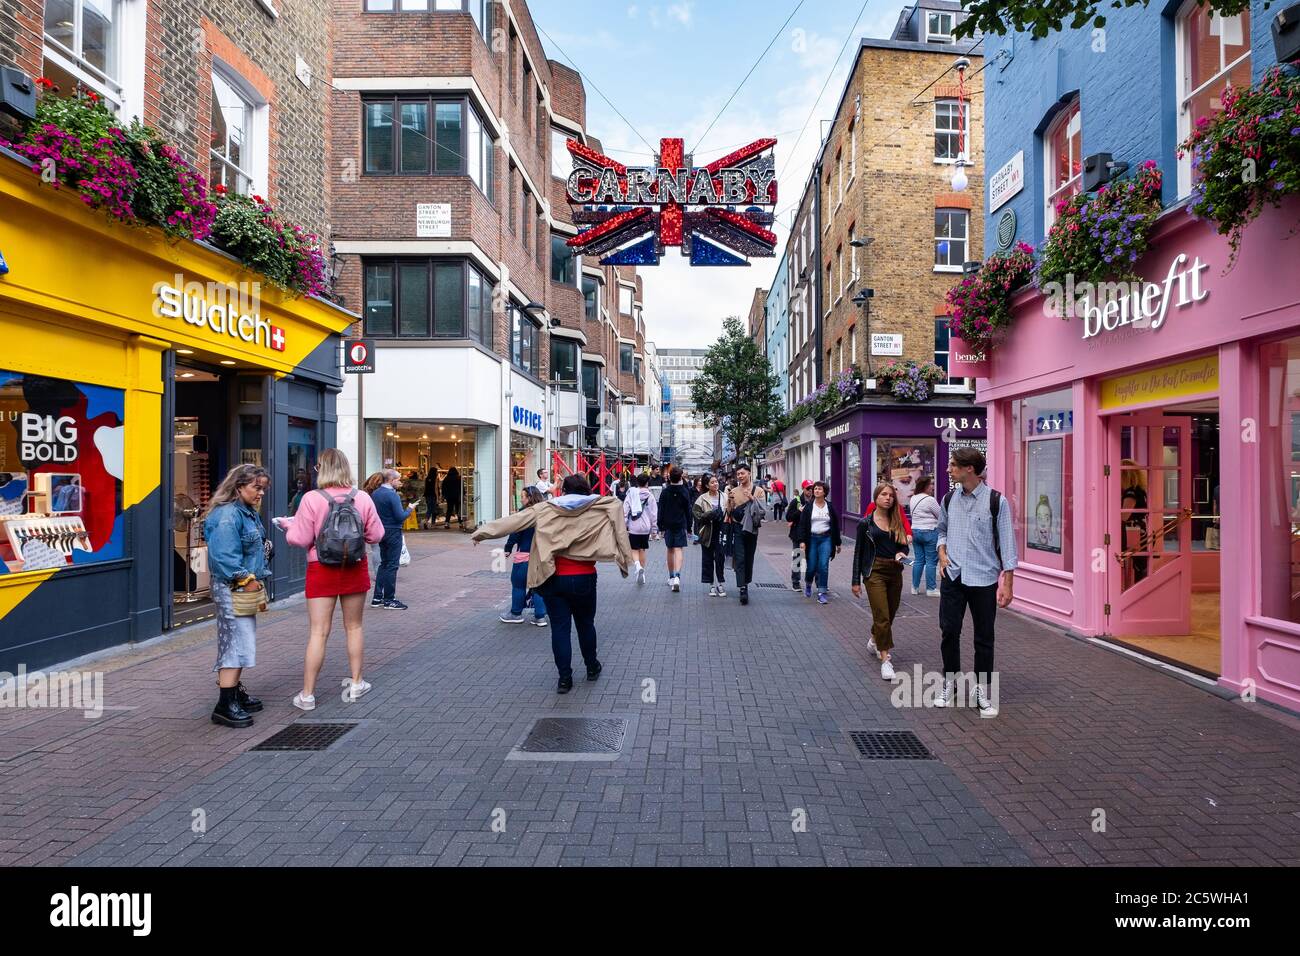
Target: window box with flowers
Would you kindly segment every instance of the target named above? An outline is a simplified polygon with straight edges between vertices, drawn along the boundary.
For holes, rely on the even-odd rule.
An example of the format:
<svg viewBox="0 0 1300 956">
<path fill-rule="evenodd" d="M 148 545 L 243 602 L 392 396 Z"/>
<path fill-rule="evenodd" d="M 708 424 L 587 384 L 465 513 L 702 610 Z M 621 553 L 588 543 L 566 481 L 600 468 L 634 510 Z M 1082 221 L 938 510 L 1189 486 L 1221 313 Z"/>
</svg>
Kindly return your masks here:
<svg viewBox="0 0 1300 956">
<path fill-rule="evenodd" d="M 1011 303 L 1015 293 L 1033 280 L 1035 264 L 1031 245 L 1021 242 L 1010 253 L 990 255 L 978 272 L 963 279 L 961 283 L 947 292 L 946 301 L 951 311 L 950 334 L 971 350 L 985 351 L 1011 323 L 1013 314 Z"/>
<path fill-rule="evenodd" d="M 221 185 L 210 190 L 206 178 L 152 128 L 135 121 L 125 127 L 94 91 L 79 89 L 70 97 L 59 97 L 53 82 L 41 77 L 36 117 L 19 142 L 0 139 L 2 145 L 30 162 L 33 171 L 54 188 L 68 187 L 77 191 L 84 204 L 128 225 L 160 227 L 169 237 L 210 243 L 283 288 L 307 295 L 323 296 L 329 292 L 325 258 L 317 238 L 295 225 L 278 219 L 262 199 L 227 194 Z"/>
<path fill-rule="evenodd" d="M 1133 177 L 1112 182 L 1102 187 L 1094 194 L 1081 193 L 1057 202 L 1057 216 L 1042 247 L 1038 272 L 1039 289 L 1054 285 L 1062 289 L 1077 288 L 1085 283 L 1094 287 L 1105 282 L 1138 281 L 1135 262 L 1148 250 L 1150 233 L 1163 208 L 1161 197 L 1162 174 L 1153 161 L 1145 161 Z M 1061 317 L 1069 318 L 1069 309 Z"/>
<path fill-rule="evenodd" d="M 876 370 L 876 379 L 879 385 L 894 395 L 899 401 L 922 402 L 928 401 L 931 396 L 934 386 L 947 380 L 947 374 L 943 369 L 931 362 L 917 363 L 913 361 L 890 361 Z"/>
<path fill-rule="evenodd" d="M 1188 213 L 1215 222 L 1219 233 L 1229 237 L 1232 264 L 1236 261 L 1245 227 L 1261 213 L 1266 205 L 1279 206 L 1285 196 L 1300 193 L 1300 76 L 1288 74 L 1275 66 L 1255 85 L 1238 89 L 1230 85 L 1221 94 L 1222 111 L 1212 118 L 1202 117 L 1179 151 L 1191 154 L 1194 181 Z"/>
</svg>

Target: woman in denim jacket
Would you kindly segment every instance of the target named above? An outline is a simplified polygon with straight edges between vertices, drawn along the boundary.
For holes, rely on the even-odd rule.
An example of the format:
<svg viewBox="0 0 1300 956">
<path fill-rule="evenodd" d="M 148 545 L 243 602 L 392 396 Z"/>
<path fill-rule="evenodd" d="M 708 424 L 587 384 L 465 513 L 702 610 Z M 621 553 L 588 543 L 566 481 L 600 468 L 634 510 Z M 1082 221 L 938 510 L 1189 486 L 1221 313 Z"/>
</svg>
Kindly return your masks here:
<svg viewBox="0 0 1300 956">
<path fill-rule="evenodd" d="M 266 565 L 265 536 L 258 510 L 270 481 L 269 473 L 261 467 L 245 464 L 231 470 L 213 494 L 204 523 L 204 534 L 207 545 L 212 597 L 217 610 L 218 655 L 215 668 L 219 676 L 220 699 L 212 714 L 213 723 L 236 728 L 250 727 L 254 723 L 250 713 L 263 710 L 262 701 L 250 696 L 241 681 L 242 669 L 256 664 L 256 616 L 237 617 L 234 613 L 232 590 L 264 591 L 263 580 L 271 575 Z"/>
</svg>

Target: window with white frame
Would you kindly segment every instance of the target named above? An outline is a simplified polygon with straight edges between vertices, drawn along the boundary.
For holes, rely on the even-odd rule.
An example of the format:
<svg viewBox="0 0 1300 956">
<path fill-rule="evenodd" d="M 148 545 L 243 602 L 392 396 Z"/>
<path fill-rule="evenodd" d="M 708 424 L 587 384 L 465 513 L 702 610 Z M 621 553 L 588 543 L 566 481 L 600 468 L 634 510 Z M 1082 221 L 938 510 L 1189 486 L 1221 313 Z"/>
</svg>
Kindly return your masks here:
<svg viewBox="0 0 1300 956">
<path fill-rule="evenodd" d="M 961 272 L 966 260 L 969 212 L 961 209 L 937 209 L 935 213 L 935 271 L 948 271 Z"/>
<path fill-rule="evenodd" d="M 567 147 L 569 137 L 568 133 L 552 126 L 551 163 L 553 177 L 567 181 L 573 170 L 573 158 Z"/>
<path fill-rule="evenodd" d="M 209 161 L 209 183 L 221 185 L 232 192 L 248 195 L 263 187 L 262 174 L 266 145 L 259 133 L 266 124 L 257 122 L 259 109 L 265 109 L 246 86 L 233 75 L 214 67 L 211 76 L 212 82 Z"/>
<path fill-rule="evenodd" d="M 1081 190 L 1082 169 L 1081 113 L 1079 100 L 1077 95 L 1052 123 L 1044 135 L 1045 155 L 1045 230 L 1050 229 L 1056 218 L 1058 204 L 1067 201 Z"/>
<path fill-rule="evenodd" d="M 1178 120 L 1180 142 L 1188 137 L 1202 118 L 1212 119 L 1223 110 L 1222 95 L 1229 86 L 1240 88 L 1251 84 L 1251 24 L 1248 10 L 1232 16 L 1222 16 L 1198 5 L 1197 0 L 1187 0 L 1177 18 Z M 1190 192 L 1195 177 L 1190 154 L 1179 158 L 1179 197 Z"/>
<path fill-rule="evenodd" d="M 856 325 L 849 327 L 848 333 L 849 341 L 850 364 L 856 364 L 857 360 L 857 355 L 856 346 L 857 342 L 856 331 Z"/>
<path fill-rule="evenodd" d="M 844 199 L 844 185 L 845 187 L 843 154 L 842 151 L 836 157 L 837 176 L 838 186 L 838 204 L 842 204 Z"/>
<path fill-rule="evenodd" d="M 936 162 L 951 163 L 960 159 L 964 161 L 969 159 L 969 151 L 968 140 L 964 135 L 969 113 L 957 99 L 935 99 L 935 141 L 934 158 Z"/>
<path fill-rule="evenodd" d="M 857 153 L 856 140 L 856 120 L 849 126 L 849 179 L 851 183 L 856 175 L 856 157 Z"/>
<path fill-rule="evenodd" d="M 952 12 L 926 11 L 926 25 L 925 42 L 932 43 L 953 43 L 954 14 Z"/>
<path fill-rule="evenodd" d="M 121 73 L 124 12 L 131 4 L 122 0 L 47 0 L 44 13 L 44 75 L 56 84 L 64 95 L 72 95 L 77 86 L 94 92 L 106 100 L 111 109 L 120 110 L 123 98 L 123 85 Z"/>
<path fill-rule="evenodd" d="M 476 109 L 471 107 L 466 113 L 467 122 L 466 161 L 468 175 L 488 199 L 495 204 L 495 158 L 494 141 L 490 130 L 481 120 Z"/>
<path fill-rule="evenodd" d="M 621 285 L 619 289 L 619 310 L 621 314 L 629 317 L 633 315 L 633 309 L 634 289 Z"/>
<path fill-rule="evenodd" d="M 952 390 L 969 390 L 966 377 L 952 377 L 949 373 L 949 361 L 951 352 L 949 319 L 945 317 L 935 317 L 935 364 L 945 372 L 946 377 L 944 382 L 939 384 L 939 388 L 946 388 Z"/>
</svg>

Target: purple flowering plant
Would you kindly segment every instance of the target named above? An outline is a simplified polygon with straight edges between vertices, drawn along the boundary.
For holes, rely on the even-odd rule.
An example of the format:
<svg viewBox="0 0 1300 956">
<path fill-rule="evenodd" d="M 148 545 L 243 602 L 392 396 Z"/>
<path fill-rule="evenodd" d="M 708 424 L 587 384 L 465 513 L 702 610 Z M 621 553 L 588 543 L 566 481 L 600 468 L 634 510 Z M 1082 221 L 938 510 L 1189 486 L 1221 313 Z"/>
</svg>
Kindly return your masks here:
<svg viewBox="0 0 1300 956">
<path fill-rule="evenodd" d="M 1041 249 L 1037 281 L 1039 289 L 1055 283 L 1065 288 L 1071 275 L 1075 284 L 1137 280 L 1136 263 L 1148 249 L 1150 233 L 1163 208 L 1161 194 L 1163 176 L 1155 162 L 1148 160 L 1141 164 L 1135 175 L 1105 184 L 1093 194 L 1080 193 L 1056 203 L 1056 218 Z"/>
<path fill-rule="evenodd" d="M 884 384 L 896 398 L 902 401 L 924 402 L 929 399 L 933 386 L 945 381 L 947 376 L 944 370 L 932 362 L 917 363 L 910 361 L 890 361 L 876 371 L 876 378 Z"/>
<path fill-rule="evenodd" d="M 1032 246 L 1020 241 L 1009 253 L 991 255 L 982 265 L 978 273 L 966 277 L 945 295 L 951 314 L 949 322 L 950 333 L 976 348 L 986 347 L 1000 331 L 1009 327 L 1012 320 L 1011 300 L 1015 292 L 1032 281 L 1035 266 Z"/>
<path fill-rule="evenodd" d="M 1300 193 L 1300 77 L 1274 66 L 1252 87 L 1227 87 L 1219 97 L 1223 109 L 1214 116 L 1201 116 L 1189 137 L 1180 146 L 1181 155 L 1191 154 L 1195 179 L 1188 214 L 1214 222 L 1219 233 L 1229 237 L 1232 264 L 1236 261 L 1245 227 L 1257 217 L 1267 205 L 1279 206 L 1285 196 Z"/>
</svg>

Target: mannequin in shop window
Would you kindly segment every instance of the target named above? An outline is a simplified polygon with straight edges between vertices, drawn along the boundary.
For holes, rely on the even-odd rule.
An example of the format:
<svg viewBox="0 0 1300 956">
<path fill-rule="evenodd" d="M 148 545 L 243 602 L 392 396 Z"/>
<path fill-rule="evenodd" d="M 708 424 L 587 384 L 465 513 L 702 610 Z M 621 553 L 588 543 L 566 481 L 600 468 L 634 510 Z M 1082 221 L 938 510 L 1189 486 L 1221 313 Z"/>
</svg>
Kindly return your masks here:
<svg viewBox="0 0 1300 956">
<path fill-rule="evenodd" d="M 1127 552 L 1146 550 L 1148 495 L 1145 471 L 1132 459 L 1123 459 L 1121 475 L 1122 495 L 1121 509 L 1129 513 L 1123 515 L 1124 529 L 1123 550 Z M 1134 583 L 1142 580 L 1148 575 L 1148 558 L 1144 555 L 1131 557 Z"/>
</svg>

